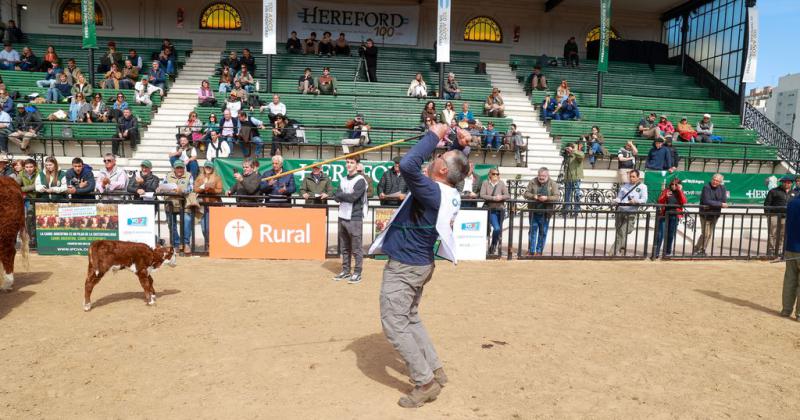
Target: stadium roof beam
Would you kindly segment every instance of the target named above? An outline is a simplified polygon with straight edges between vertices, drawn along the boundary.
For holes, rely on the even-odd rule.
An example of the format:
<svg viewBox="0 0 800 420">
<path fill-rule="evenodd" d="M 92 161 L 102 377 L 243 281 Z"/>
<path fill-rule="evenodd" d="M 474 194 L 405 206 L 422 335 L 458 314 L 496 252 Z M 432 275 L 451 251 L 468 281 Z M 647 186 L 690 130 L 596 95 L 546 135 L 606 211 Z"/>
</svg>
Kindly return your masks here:
<svg viewBox="0 0 800 420">
<path fill-rule="evenodd" d="M 552 10 L 564 1 L 565 0 L 548 0 L 545 4 L 545 12 L 548 12 Z"/>
</svg>

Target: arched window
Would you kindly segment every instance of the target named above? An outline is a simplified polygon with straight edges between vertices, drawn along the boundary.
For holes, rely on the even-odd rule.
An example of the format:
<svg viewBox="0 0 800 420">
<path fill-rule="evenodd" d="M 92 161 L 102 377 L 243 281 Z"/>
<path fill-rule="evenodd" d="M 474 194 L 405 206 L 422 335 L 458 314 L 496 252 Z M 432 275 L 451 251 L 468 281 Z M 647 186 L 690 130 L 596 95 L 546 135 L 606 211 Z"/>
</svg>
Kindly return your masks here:
<svg viewBox="0 0 800 420">
<path fill-rule="evenodd" d="M 480 16 L 472 19 L 466 24 L 464 34 L 464 40 L 469 41 L 501 43 L 503 38 L 500 26 L 494 19 L 484 16 Z"/>
<path fill-rule="evenodd" d="M 600 27 L 596 25 L 596 27 L 589 31 L 586 37 L 586 43 L 594 41 L 600 41 Z M 609 34 L 609 40 L 614 40 L 621 39 L 617 32 L 615 28 L 611 27 Z"/>
<path fill-rule="evenodd" d="M 228 3 L 213 3 L 204 9 L 200 18 L 200 29 L 223 30 L 241 30 L 242 26 L 241 16 L 238 10 Z"/>
<path fill-rule="evenodd" d="M 62 5 L 59 11 L 59 24 L 76 25 L 82 25 L 81 0 L 67 0 Z M 95 1 L 95 22 L 96 26 L 104 26 L 104 14 L 100 5 Z"/>
</svg>

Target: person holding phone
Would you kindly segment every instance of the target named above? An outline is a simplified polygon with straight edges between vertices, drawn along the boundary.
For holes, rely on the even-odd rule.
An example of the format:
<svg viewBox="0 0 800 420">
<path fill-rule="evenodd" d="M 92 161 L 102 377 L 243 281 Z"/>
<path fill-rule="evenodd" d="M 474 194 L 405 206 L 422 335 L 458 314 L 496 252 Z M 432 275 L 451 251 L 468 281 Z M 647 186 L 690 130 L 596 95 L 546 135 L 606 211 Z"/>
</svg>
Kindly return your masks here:
<svg viewBox="0 0 800 420">
<path fill-rule="evenodd" d="M 654 252 L 654 259 L 659 258 L 665 232 L 666 230 L 666 242 L 663 252 L 664 257 L 669 257 L 673 251 L 674 241 L 676 237 L 679 220 L 683 217 L 684 206 L 688 201 L 683 191 L 682 182 L 679 178 L 675 178 L 670 181 L 668 186 L 662 192 L 657 201 L 662 207 L 658 208 L 657 227 L 656 240 Z"/>
</svg>

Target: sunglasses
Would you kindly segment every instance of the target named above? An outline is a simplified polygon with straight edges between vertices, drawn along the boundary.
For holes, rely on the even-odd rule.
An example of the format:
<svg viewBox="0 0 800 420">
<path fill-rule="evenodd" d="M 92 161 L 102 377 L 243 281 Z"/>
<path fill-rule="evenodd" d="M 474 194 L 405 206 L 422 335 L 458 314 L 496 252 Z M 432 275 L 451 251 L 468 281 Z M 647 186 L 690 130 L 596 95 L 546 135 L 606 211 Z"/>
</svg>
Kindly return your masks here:
<svg viewBox="0 0 800 420">
<path fill-rule="evenodd" d="M 111 162 L 115 162 L 115 160 L 111 159 L 104 159 L 103 162 L 106 163 Z"/>
<path fill-rule="evenodd" d="M 499 172 L 491 172 L 490 174 L 491 176 L 495 176 L 499 175 Z"/>
</svg>

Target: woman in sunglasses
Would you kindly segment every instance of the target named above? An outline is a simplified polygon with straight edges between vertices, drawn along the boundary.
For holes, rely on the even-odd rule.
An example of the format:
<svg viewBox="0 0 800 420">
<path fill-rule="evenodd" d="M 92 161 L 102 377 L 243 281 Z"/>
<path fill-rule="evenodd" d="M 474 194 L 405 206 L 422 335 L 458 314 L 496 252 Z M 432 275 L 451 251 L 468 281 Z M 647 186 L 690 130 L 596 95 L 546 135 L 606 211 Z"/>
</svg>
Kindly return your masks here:
<svg viewBox="0 0 800 420">
<path fill-rule="evenodd" d="M 488 208 L 489 214 L 489 222 L 491 229 L 491 239 L 489 253 L 493 254 L 497 252 L 497 248 L 502 232 L 502 228 L 506 210 L 505 207 L 505 202 L 511 198 L 506 185 L 500 178 L 500 174 L 498 168 L 492 168 L 489 173 L 489 179 L 483 182 L 480 192 L 480 198 L 485 200 L 484 207 Z"/>
</svg>

